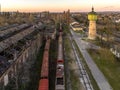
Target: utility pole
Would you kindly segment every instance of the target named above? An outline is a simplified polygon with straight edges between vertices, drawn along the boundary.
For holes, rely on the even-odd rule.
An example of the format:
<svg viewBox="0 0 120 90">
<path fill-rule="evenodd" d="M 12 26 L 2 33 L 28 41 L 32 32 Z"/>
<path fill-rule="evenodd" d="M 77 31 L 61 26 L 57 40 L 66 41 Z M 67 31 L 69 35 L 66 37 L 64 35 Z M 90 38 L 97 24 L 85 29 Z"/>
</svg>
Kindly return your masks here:
<svg viewBox="0 0 120 90">
<path fill-rule="evenodd" d="M 0 5 L 0 16 L 1 14 L 1 3 Z"/>
</svg>

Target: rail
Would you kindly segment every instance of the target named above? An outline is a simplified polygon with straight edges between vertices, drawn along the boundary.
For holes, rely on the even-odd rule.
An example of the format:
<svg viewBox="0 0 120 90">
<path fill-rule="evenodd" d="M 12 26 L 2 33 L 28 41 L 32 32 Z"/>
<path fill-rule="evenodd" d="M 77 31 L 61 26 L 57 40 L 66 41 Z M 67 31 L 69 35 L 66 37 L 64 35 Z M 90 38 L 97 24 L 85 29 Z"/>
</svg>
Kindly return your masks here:
<svg viewBox="0 0 120 90">
<path fill-rule="evenodd" d="M 70 39 L 74 53 L 76 58 L 76 62 L 78 65 L 80 72 L 80 81 L 83 85 L 86 90 L 94 90 L 89 78 L 89 77 L 82 62 L 80 59 L 80 58 L 74 45 L 73 42 L 72 38 L 70 36 Z"/>
</svg>

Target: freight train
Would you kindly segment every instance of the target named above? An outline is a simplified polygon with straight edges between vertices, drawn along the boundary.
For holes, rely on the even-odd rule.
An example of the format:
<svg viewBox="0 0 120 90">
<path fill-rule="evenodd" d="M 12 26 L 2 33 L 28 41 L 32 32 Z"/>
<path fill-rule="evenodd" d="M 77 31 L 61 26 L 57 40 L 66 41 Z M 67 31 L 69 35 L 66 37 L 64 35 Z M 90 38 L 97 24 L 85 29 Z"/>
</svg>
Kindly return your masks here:
<svg viewBox="0 0 120 90">
<path fill-rule="evenodd" d="M 43 59 L 41 71 L 41 75 L 39 83 L 39 87 L 38 90 L 49 90 L 49 52 L 50 44 L 50 40 L 49 38 L 46 42 L 46 44 L 44 50 Z"/>
<path fill-rule="evenodd" d="M 55 90 L 65 90 L 64 81 L 64 65 L 63 52 L 63 44 L 62 35 L 62 31 L 59 32 L 58 45 L 58 55 L 57 60 L 56 73 L 56 79 L 55 86 Z"/>
</svg>

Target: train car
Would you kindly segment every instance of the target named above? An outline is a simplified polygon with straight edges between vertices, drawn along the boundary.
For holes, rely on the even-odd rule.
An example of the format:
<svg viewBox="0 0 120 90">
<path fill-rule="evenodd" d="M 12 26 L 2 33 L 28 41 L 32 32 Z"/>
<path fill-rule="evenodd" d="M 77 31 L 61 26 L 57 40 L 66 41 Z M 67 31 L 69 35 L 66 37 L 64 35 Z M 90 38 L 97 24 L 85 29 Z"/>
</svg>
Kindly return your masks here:
<svg viewBox="0 0 120 90">
<path fill-rule="evenodd" d="M 61 63 L 57 63 L 56 77 L 56 90 L 65 90 L 64 83 L 64 65 Z"/>
<path fill-rule="evenodd" d="M 63 57 L 63 45 L 62 36 L 62 32 L 60 32 L 58 42 L 58 53 L 57 62 L 64 62 Z"/>
<path fill-rule="evenodd" d="M 39 86 L 38 90 L 49 90 L 49 77 L 48 79 L 49 75 L 49 52 L 50 44 L 50 40 L 49 38 L 46 42 L 46 44 L 44 50 L 43 59 L 41 71 L 41 77 L 39 82 Z"/>
<path fill-rule="evenodd" d="M 47 79 L 41 79 L 39 83 L 39 87 L 38 90 L 49 90 L 49 80 Z"/>
<path fill-rule="evenodd" d="M 43 60 L 41 72 L 41 78 L 49 77 L 48 76 L 48 75 L 49 69 L 48 71 L 49 63 L 48 65 L 49 60 L 48 62 L 49 56 L 49 50 L 50 44 L 50 40 L 49 38 L 46 42 L 46 43 L 43 56 Z"/>
<path fill-rule="evenodd" d="M 48 51 L 44 51 L 43 60 L 41 71 L 41 78 L 47 78 L 48 76 Z"/>
<path fill-rule="evenodd" d="M 63 52 L 63 47 L 62 36 L 62 32 L 59 33 L 58 46 L 58 55 L 57 60 L 56 73 L 56 84 L 55 82 L 56 86 L 55 84 L 55 90 L 65 90 L 64 81 L 64 65 Z"/>
<path fill-rule="evenodd" d="M 63 48 L 61 43 L 58 48 L 58 56 L 57 61 L 59 62 L 61 62 L 59 61 L 64 62 L 63 57 Z"/>
<path fill-rule="evenodd" d="M 44 50 L 48 50 L 49 52 L 50 43 L 50 39 L 48 39 L 46 43 L 45 48 Z"/>
</svg>

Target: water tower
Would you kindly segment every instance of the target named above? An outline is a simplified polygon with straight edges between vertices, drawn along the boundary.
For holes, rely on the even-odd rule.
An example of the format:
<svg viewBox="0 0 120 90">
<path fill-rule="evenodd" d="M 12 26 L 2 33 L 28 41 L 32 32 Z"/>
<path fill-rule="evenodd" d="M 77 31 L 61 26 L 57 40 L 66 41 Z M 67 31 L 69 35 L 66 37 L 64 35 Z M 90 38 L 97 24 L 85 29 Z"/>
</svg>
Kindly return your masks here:
<svg viewBox="0 0 120 90">
<path fill-rule="evenodd" d="M 92 6 L 92 11 L 88 13 L 89 27 L 88 38 L 92 40 L 95 40 L 96 38 L 96 26 L 97 14 L 98 13 L 94 12 L 94 8 Z"/>
</svg>

